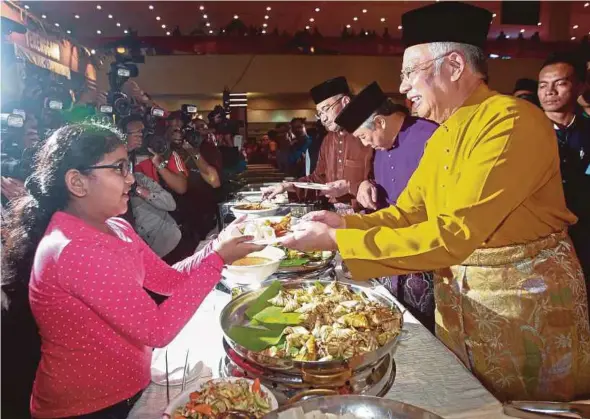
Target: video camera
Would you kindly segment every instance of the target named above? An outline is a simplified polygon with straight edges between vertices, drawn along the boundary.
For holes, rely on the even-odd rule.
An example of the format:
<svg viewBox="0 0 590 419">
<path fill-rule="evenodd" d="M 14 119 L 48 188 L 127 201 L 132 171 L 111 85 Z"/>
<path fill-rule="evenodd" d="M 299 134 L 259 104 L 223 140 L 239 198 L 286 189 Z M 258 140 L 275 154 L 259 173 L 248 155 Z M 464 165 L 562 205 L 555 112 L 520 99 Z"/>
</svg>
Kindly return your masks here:
<svg viewBox="0 0 590 419">
<path fill-rule="evenodd" d="M 181 118 L 183 125 L 181 129 L 184 138 L 190 145 L 198 150 L 203 140 L 201 135 L 195 128 L 191 123 L 196 116 L 198 112 L 197 106 L 189 104 L 183 104 L 181 107 Z"/>
<path fill-rule="evenodd" d="M 131 59 L 121 55 L 117 55 L 115 62 L 110 64 L 109 81 L 110 89 L 107 96 L 107 106 L 112 107 L 111 112 L 117 117 L 123 117 L 131 115 L 132 101 L 126 94 L 121 91 L 123 84 L 130 78 L 137 77 L 139 73 L 137 65 L 131 61 Z"/>
<path fill-rule="evenodd" d="M 34 148 L 24 148 L 22 142 L 24 134 L 25 112 L 15 108 L 12 113 L 6 113 L 0 114 L 0 134 L 2 139 L 0 156 L 1 162 L 1 171 L 3 176 L 11 177 L 19 179 L 23 181 L 31 174 L 33 166 Z"/>
<path fill-rule="evenodd" d="M 144 148 L 149 148 L 158 154 L 165 156 L 169 150 L 169 145 L 167 140 L 163 136 L 156 133 L 157 124 L 159 119 L 165 117 L 165 110 L 157 107 L 150 107 L 143 116 L 145 127 L 143 141 Z"/>
</svg>

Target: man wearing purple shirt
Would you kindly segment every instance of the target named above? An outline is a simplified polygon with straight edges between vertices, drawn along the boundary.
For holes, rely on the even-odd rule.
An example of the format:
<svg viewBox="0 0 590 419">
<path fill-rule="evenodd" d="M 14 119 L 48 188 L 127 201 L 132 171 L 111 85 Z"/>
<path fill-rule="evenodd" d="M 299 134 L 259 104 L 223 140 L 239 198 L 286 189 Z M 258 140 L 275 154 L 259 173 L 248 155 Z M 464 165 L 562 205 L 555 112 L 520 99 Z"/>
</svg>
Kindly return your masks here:
<svg viewBox="0 0 590 419">
<path fill-rule="evenodd" d="M 358 203 L 370 210 L 378 210 L 396 202 L 420 162 L 427 141 L 438 126 L 435 122 L 409 116 L 406 107 L 394 103 L 384 95 L 376 81 L 365 88 L 358 96 L 353 99 L 336 119 L 336 123 L 358 138 L 365 145 L 374 148 L 375 152 L 372 176 L 360 184 L 357 196 Z M 432 273 L 427 272 L 384 278 L 380 281 L 411 311 L 413 315 L 432 331 L 434 327 L 434 306 Z"/>
</svg>

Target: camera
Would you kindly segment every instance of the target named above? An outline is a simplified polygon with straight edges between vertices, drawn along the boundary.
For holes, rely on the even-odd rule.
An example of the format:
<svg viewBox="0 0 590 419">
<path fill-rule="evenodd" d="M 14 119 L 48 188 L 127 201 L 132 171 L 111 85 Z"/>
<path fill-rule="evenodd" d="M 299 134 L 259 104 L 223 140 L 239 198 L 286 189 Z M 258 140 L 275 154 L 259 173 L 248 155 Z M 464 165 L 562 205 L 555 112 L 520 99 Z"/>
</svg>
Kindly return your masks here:
<svg viewBox="0 0 590 419">
<path fill-rule="evenodd" d="M 202 143 L 203 139 L 199 132 L 197 132 L 191 122 L 196 117 L 198 110 L 195 105 L 187 104 L 183 104 L 181 107 L 181 118 L 183 126 L 182 126 L 181 130 L 183 137 L 190 145 L 196 149 L 198 149 Z"/>
<path fill-rule="evenodd" d="M 166 155 L 169 150 L 169 145 L 167 140 L 163 136 L 156 133 L 158 119 L 165 117 L 165 110 L 157 107 L 150 107 L 144 114 L 143 120 L 145 128 L 144 133 L 144 148 L 153 150 L 156 154 Z"/>
<path fill-rule="evenodd" d="M 137 77 L 139 73 L 137 65 L 127 58 L 125 56 L 117 55 L 115 62 L 111 63 L 109 75 L 109 83 L 110 89 L 107 96 L 107 104 L 112 107 L 112 113 L 119 117 L 129 116 L 131 114 L 132 102 L 130 98 L 121 91 L 123 84 L 130 78 Z"/>
<path fill-rule="evenodd" d="M 0 114 L 0 133 L 2 138 L 0 160 L 1 158 L 1 171 L 3 176 L 16 178 L 24 181 L 32 173 L 33 164 L 34 148 L 24 148 L 22 142 L 24 131 L 25 113 L 21 110 L 16 109 L 11 113 L 6 113 Z"/>
</svg>

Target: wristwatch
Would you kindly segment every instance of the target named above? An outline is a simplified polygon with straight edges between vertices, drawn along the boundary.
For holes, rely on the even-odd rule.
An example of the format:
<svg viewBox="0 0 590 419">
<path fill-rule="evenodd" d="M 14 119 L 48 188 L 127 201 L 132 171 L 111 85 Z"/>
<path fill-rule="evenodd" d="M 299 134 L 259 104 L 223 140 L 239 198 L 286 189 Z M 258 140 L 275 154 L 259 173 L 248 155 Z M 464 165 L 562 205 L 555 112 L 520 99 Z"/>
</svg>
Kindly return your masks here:
<svg viewBox="0 0 590 419">
<path fill-rule="evenodd" d="M 193 156 L 197 162 L 199 160 L 201 156 L 199 152 L 195 153 L 197 154 L 193 154 L 195 155 Z"/>
<path fill-rule="evenodd" d="M 167 160 L 165 160 L 162 162 L 157 166 L 157 170 L 159 171 L 167 167 L 169 161 Z"/>
</svg>

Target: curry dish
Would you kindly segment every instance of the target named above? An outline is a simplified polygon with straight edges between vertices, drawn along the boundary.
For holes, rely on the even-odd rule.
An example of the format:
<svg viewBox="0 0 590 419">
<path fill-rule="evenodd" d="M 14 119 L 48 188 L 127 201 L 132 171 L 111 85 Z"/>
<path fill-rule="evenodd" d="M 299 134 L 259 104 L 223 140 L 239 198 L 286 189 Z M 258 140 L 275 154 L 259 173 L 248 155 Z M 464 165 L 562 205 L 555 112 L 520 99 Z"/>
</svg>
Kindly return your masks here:
<svg viewBox="0 0 590 419">
<path fill-rule="evenodd" d="M 285 327 L 284 333 L 286 337 L 283 343 L 264 350 L 263 354 L 273 357 L 286 358 L 302 361 L 323 361 L 340 360 L 374 351 L 396 337 L 401 331 L 401 313 L 382 304 L 368 299 L 363 293 L 356 293 L 336 281 L 325 286 L 318 282 L 307 289 L 282 290 L 267 302 L 274 306 L 283 307 L 282 312 L 289 313 L 301 313 L 302 325 Z"/>
<path fill-rule="evenodd" d="M 249 204 L 243 204 L 237 205 L 233 208 L 240 210 L 246 210 L 250 211 L 261 210 L 267 210 L 271 208 L 260 203 L 251 203 Z"/>
</svg>

